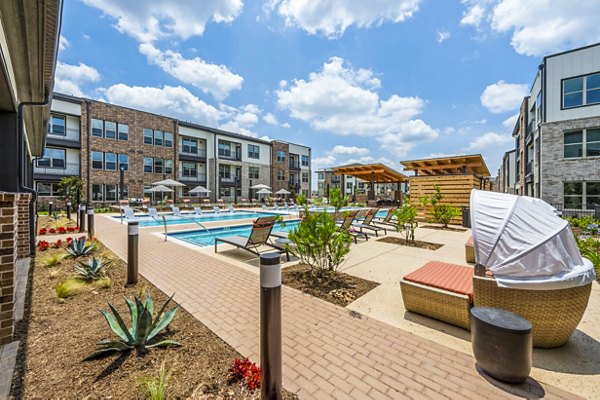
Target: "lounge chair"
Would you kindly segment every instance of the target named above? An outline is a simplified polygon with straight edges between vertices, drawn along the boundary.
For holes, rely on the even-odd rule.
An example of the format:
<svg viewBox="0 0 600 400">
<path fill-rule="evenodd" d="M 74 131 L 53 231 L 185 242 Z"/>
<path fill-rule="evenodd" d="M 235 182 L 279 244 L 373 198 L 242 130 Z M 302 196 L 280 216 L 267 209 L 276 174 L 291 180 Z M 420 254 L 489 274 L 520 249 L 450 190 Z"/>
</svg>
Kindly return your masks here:
<svg viewBox="0 0 600 400">
<path fill-rule="evenodd" d="M 179 207 L 173 206 L 172 209 L 173 216 L 180 217 L 182 217 L 181 211 L 180 211 Z"/>
<path fill-rule="evenodd" d="M 217 206 L 213 206 L 213 213 L 216 214 L 220 214 L 221 209 L 219 209 L 221 208 Z"/>
<path fill-rule="evenodd" d="M 202 211 L 201 207 L 193 207 L 194 209 L 194 214 L 198 216 L 202 215 Z"/>
<path fill-rule="evenodd" d="M 364 229 L 370 230 L 374 232 L 377 238 L 379 232 L 382 231 L 387 235 L 387 229 L 383 227 L 379 227 L 373 224 L 373 219 L 376 214 L 378 210 L 376 209 L 369 209 L 363 221 L 358 223 L 353 224 L 355 227 L 360 228 L 360 232 L 362 233 Z"/>
<path fill-rule="evenodd" d="M 217 198 L 217 204 L 220 205 L 224 205 L 225 203 L 223 199 L 219 198 L 218 200 Z"/>
<path fill-rule="evenodd" d="M 183 199 L 182 201 L 184 208 L 189 208 L 189 207 L 191 204 L 191 200 L 189 199 Z"/>
<path fill-rule="evenodd" d="M 218 242 L 226 243 L 247 251 L 260 257 L 259 247 L 263 246 L 268 246 L 277 250 L 281 253 L 285 253 L 287 261 L 290 261 L 289 253 L 285 247 L 270 243 L 268 241 L 275 223 L 275 217 L 271 216 L 266 217 L 261 217 L 255 220 L 253 224 L 251 233 L 248 237 L 240 236 L 234 236 L 223 238 L 215 238 L 215 253 L 218 251 Z"/>
<path fill-rule="evenodd" d="M 228 208 L 228 209 L 230 213 L 234 213 L 236 211 L 233 205 L 231 203 Z"/>
<path fill-rule="evenodd" d="M 389 209 L 385 217 L 381 218 L 381 217 L 374 216 L 372 222 L 372 223 L 384 225 L 393 227 L 397 227 L 397 223 L 391 221 L 394 216 L 394 213 L 397 208 L 394 207 Z"/>
<path fill-rule="evenodd" d="M 210 200 L 209 198 L 205 198 L 202 200 L 202 204 L 205 206 L 210 207 L 211 205 Z"/>
<path fill-rule="evenodd" d="M 161 218 L 160 217 L 159 213 L 158 215 L 157 209 L 153 207 L 149 207 L 148 210 L 148 212 L 149 216 L 155 219 Z"/>
<path fill-rule="evenodd" d="M 124 215 L 127 220 L 137 220 L 137 218 L 134 214 L 134 210 L 131 207 L 127 206 L 128 207 L 124 207 L 123 210 Z"/>
<path fill-rule="evenodd" d="M 347 213 L 339 227 L 339 232 L 346 232 L 353 237 L 356 245 L 359 236 L 364 236 L 367 241 L 369 236 L 363 232 L 357 232 L 353 231 L 353 227 L 352 224 L 355 219 L 356 211 Z"/>
</svg>

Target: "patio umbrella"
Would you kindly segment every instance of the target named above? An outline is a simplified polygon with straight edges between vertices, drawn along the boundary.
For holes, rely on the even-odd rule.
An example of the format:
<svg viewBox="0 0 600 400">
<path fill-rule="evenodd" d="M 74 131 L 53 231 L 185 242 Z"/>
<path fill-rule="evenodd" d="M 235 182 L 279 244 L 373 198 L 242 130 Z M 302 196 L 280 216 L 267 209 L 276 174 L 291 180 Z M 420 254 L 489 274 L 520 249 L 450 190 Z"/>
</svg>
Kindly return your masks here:
<svg viewBox="0 0 600 400">
<path fill-rule="evenodd" d="M 198 186 L 190 190 L 189 191 L 188 193 L 210 193 L 211 191 L 206 188 L 202 186 Z"/>
<path fill-rule="evenodd" d="M 259 194 L 272 194 L 271 190 L 265 189 L 264 188 L 260 190 L 256 193 Z"/>
<path fill-rule="evenodd" d="M 156 182 L 152 183 L 152 185 L 156 185 L 156 186 L 160 185 L 167 186 L 186 186 L 186 185 L 180 182 L 173 179 L 166 179 Z"/>
<path fill-rule="evenodd" d="M 152 193 L 161 192 L 159 193 L 166 192 L 173 192 L 173 189 L 171 189 L 163 185 L 159 185 L 154 187 L 153 187 L 150 189 L 145 190 L 145 192 Z"/>
<path fill-rule="evenodd" d="M 282 189 L 276 192 L 275 193 L 275 194 L 282 195 L 287 195 L 292 193 L 284 189 Z"/>
<path fill-rule="evenodd" d="M 542 200 L 521 196 L 477 190 L 472 190 L 471 195 L 471 216 L 476 262 L 492 272 L 498 285 L 504 287 L 539 290 L 558 289 L 580 286 L 590 283 L 595 279 L 593 264 L 581 256 L 571 230 L 567 221 L 557 216 L 554 208 Z"/>
<path fill-rule="evenodd" d="M 250 187 L 252 189 L 261 189 L 259 190 L 267 189 L 267 190 L 272 188 L 264 184 L 257 184 Z M 259 192 L 256 193 L 260 193 L 260 190 Z M 269 193 L 271 193 L 270 191 Z"/>
</svg>

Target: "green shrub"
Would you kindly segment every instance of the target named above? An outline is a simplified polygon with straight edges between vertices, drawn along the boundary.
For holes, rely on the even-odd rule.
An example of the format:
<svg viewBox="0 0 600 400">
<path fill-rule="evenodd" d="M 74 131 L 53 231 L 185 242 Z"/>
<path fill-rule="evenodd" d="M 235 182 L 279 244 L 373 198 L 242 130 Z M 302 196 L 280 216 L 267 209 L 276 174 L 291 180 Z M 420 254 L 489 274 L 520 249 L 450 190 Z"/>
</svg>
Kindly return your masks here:
<svg viewBox="0 0 600 400">
<path fill-rule="evenodd" d="M 418 215 L 418 211 L 416 207 L 412 206 L 408 203 L 405 203 L 403 206 L 395 211 L 394 214 L 396 216 L 397 222 L 396 230 L 399 232 L 402 230 L 404 230 L 406 242 L 411 243 L 415 243 L 415 232 L 418 226 L 417 215 Z"/>
<path fill-rule="evenodd" d="M 85 280 L 89 282 L 98 280 L 106 277 L 106 273 L 112 264 L 112 260 L 105 260 L 102 257 L 98 258 L 94 257 L 86 262 L 86 263 L 79 261 L 78 264 L 73 266 L 80 278 Z"/>
<path fill-rule="evenodd" d="M 62 260 L 65 256 L 65 254 L 63 253 L 54 253 L 43 258 L 42 261 L 46 267 L 53 267 L 59 265 Z"/>
<path fill-rule="evenodd" d="M 461 212 L 459 208 L 449 204 L 442 204 L 440 203 L 444 196 L 439 185 L 434 186 L 435 193 L 429 197 L 423 197 L 421 200 L 421 204 L 425 206 L 429 204 L 432 206 L 431 215 L 434 222 L 442 224 L 444 228 L 447 228 L 452 219 L 460 215 Z"/>
<path fill-rule="evenodd" d="M 167 308 L 173 297 L 169 298 L 154 318 L 154 304 L 148 292 L 143 303 L 136 297 L 132 300 L 128 298 L 124 298 L 130 313 L 132 324 L 131 328 L 128 328 L 119 312 L 109 302 L 109 307 L 113 314 L 101 309 L 100 311 L 104 316 L 110 328 L 121 340 L 102 340 L 97 343 L 101 348 L 86 357 L 86 360 L 92 359 L 101 355 L 113 352 L 129 351 L 135 348 L 144 348 L 149 349 L 154 347 L 181 346 L 178 342 L 171 339 L 167 339 L 156 342 L 157 335 L 169 325 L 174 317 L 179 306 L 178 305 L 167 311 Z"/>
<path fill-rule="evenodd" d="M 166 394 L 167 392 L 168 384 L 171 378 L 171 372 L 166 370 L 165 364 L 164 360 L 161 364 L 158 374 L 158 376 L 153 376 L 143 377 L 141 381 L 145 399 L 150 400 L 164 400 L 167 398 Z"/>
<path fill-rule="evenodd" d="M 584 216 L 582 217 L 568 217 L 566 218 L 569 222 L 571 226 L 577 227 L 583 229 L 587 229 L 589 225 L 594 224 L 600 222 L 593 217 L 595 216 Z"/>
<path fill-rule="evenodd" d="M 600 241 L 592 237 L 586 237 L 578 238 L 576 235 L 576 239 L 578 247 L 582 256 L 590 260 L 593 264 L 595 268 L 597 280 L 600 282 Z"/>
<path fill-rule="evenodd" d="M 339 188 L 335 188 L 330 191 L 329 202 L 329 204 L 335 208 L 336 213 L 342 208 L 348 205 L 349 200 L 348 196 L 344 196 Z"/>
<path fill-rule="evenodd" d="M 87 243 L 85 236 L 80 238 L 76 239 L 75 238 L 67 248 L 67 257 L 72 258 L 78 258 L 82 256 L 86 256 L 93 252 L 98 246 L 93 243 Z"/>
<path fill-rule="evenodd" d="M 302 193 L 301 193 L 297 195 L 296 199 L 296 203 L 299 205 L 304 206 L 307 202 L 306 196 Z"/>
<path fill-rule="evenodd" d="M 72 296 L 76 294 L 81 292 L 86 286 L 86 282 L 77 277 L 73 277 L 59 283 L 55 288 L 56 294 L 59 299 L 64 299 Z"/>
</svg>

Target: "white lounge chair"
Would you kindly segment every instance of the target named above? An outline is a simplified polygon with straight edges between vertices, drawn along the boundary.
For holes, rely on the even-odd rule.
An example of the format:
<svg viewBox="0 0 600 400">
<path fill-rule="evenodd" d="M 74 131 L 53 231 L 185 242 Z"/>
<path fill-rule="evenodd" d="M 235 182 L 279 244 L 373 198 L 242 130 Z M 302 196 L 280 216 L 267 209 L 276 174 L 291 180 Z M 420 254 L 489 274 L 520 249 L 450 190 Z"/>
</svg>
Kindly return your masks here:
<svg viewBox="0 0 600 400">
<path fill-rule="evenodd" d="M 127 206 L 128 207 L 124 207 L 123 210 L 125 217 L 128 220 L 135 220 L 138 218 L 134 215 L 134 211 L 131 207 Z"/>
<path fill-rule="evenodd" d="M 220 207 L 216 206 L 213 206 L 213 213 L 215 214 L 219 214 L 221 210 L 220 211 Z"/>
<path fill-rule="evenodd" d="M 229 205 L 228 209 L 230 213 L 234 213 L 236 211 L 233 205 Z"/>
<path fill-rule="evenodd" d="M 148 212 L 149 216 L 155 219 L 161 218 L 160 217 L 159 213 L 158 215 L 157 209 L 153 207 L 149 207 L 148 210 Z"/>
<path fill-rule="evenodd" d="M 194 207 L 194 214 L 198 216 L 202 215 L 202 211 L 201 207 Z"/>
<path fill-rule="evenodd" d="M 181 217 L 182 216 L 179 207 L 173 206 L 172 209 L 173 215 L 179 217 Z"/>
</svg>

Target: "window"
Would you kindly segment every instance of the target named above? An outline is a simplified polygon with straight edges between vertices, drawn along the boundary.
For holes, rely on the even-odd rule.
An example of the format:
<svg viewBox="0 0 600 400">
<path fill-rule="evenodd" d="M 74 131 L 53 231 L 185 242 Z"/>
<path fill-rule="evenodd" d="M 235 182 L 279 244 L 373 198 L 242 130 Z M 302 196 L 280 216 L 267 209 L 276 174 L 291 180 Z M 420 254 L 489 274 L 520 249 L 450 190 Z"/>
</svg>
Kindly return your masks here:
<svg viewBox="0 0 600 400">
<path fill-rule="evenodd" d="M 153 131 L 150 129 L 147 128 L 143 129 L 143 134 L 144 138 L 143 143 L 145 144 L 152 145 L 153 143 Z"/>
<path fill-rule="evenodd" d="M 114 153 L 105 153 L 105 169 L 111 171 L 115 171 L 117 168 L 117 155 Z"/>
<path fill-rule="evenodd" d="M 167 147 L 173 147 L 173 134 L 170 132 L 164 132 L 164 146 Z"/>
<path fill-rule="evenodd" d="M 163 146 L 163 131 L 157 130 L 155 130 L 154 133 L 154 145 L 157 146 Z"/>
<path fill-rule="evenodd" d="M 257 167 L 249 167 L 248 171 L 249 177 L 249 179 L 259 179 L 259 168 Z"/>
<path fill-rule="evenodd" d="M 318 175 L 318 180 L 324 180 L 324 173 L 320 172 L 316 175 Z"/>
<path fill-rule="evenodd" d="M 122 141 L 127 141 L 128 139 L 128 131 L 129 133 L 128 125 L 123 124 L 119 124 L 118 127 L 118 139 Z"/>
<path fill-rule="evenodd" d="M 129 160 L 128 155 L 123 154 L 119 154 L 119 170 L 123 169 L 124 170 L 128 170 L 128 168 Z"/>
<path fill-rule="evenodd" d="M 145 157 L 143 162 L 144 164 L 144 172 L 147 173 L 152 173 L 153 171 L 153 158 L 151 158 Z"/>
<path fill-rule="evenodd" d="M 92 201 L 103 201 L 103 189 L 104 189 L 102 184 L 93 184 L 92 187 Z"/>
<path fill-rule="evenodd" d="M 283 151 L 277 151 L 276 154 L 276 158 L 278 162 L 285 162 L 286 157 L 286 153 Z"/>
<path fill-rule="evenodd" d="M 173 172 L 173 160 L 169 159 L 165 159 L 164 162 L 164 173 L 167 174 L 172 174 Z"/>
<path fill-rule="evenodd" d="M 36 189 L 38 196 L 46 197 L 47 196 L 58 196 L 58 182 L 37 182 L 36 185 Z"/>
<path fill-rule="evenodd" d="M 564 133 L 564 158 L 596 157 L 600 155 L 600 129 L 585 129 L 583 130 L 573 131 Z"/>
<path fill-rule="evenodd" d="M 182 176 L 185 177 L 197 177 L 198 172 L 197 169 L 197 165 L 196 163 L 188 162 L 182 162 Z"/>
<path fill-rule="evenodd" d="M 182 151 L 183 153 L 196 154 L 198 153 L 197 140 L 193 139 L 182 138 Z"/>
<path fill-rule="evenodd" d="M 65 136 L 66 134 L 66 120 L 64 116 L 52 115 L 51 116 L 48 126 L 48 133 L 54 134 L 55 135 Z"/>
<path fill-rule="evenodd" d="M 277 180 L 280 181 L 285 181 L 285 171 L 283 170 L 278 170 L 277 176 Z"/>
<path fill-rule="evenodd" d="M 305 155 L 302 155 L 301 158 L 301 165 L 304 166 L 309 166 L 309 156 Z"/>
<path fill-rule="evenodd" d="M 118 196 L 117 189 L 117 185 L 111 184 L 106 184 L 105 187 L 105 201 L 116 201 Z"/>
<path fill-rule="evenodd" d="M 600 129 L 589 129 L 585 131 L 586 135 L 585 143 L 586 149 L 586 157 L 596 156 L 600 156 Z"/>
<path fill-rule="evenodd" d="M 92 136 L 101 137 L 103 137 L 103 121 L 101 120 L 96 119 L 92 119 Z"/>
<path fill-rule="evenodd" d="M 260 147 L 256 145 L 248 145 L 248 158 L 259 159 L 260 157 Z"/>
<path fill-rule="evenodd" d="M 585 182 L 586 192 L 585 201 L 585 205 L 586 209 L 593 209 L 597 206 L 600 206 L 600 182 Z"/>
<path fill-rule="evenodd" d="M 231 165 L 221 164 L 219 166 L 219 176 L 222 178 L 231 178 Z"/>
<path fill-rule="evenodd" d="M 47 147 L 44 152 L 44 157 L 36 162 L 39 167 L 62 168 L 63 170 L 66 166 L 66 153 L 65 149 L 51 148 Z"/>
<path fill-rule="evenodd" d="M 219 142 L 218 147 L 218 154 L 219 156 L 231 158 L 231 144 L 227 142 Z"/>
<path fill-rule="evenodd" d="M 309 181 L 309 173 L 307 172 L 302 172 L 302 178 L 301 178 L 303 183 L 308 183 Z"/>
<path fill-rule="evenodd" d="M 574 131 L 570 132 L 564 132 L 564 158 L 575 158 L 583 156 L 583 131 Z"/>
<path fill-rule="evenodd" d="M 163 173 L 163 160 L 158 158 L 154 159 L 154 173 L 159 173 L 157 174 Z"/>
<path fill-rule="evenodd" d="M 228 197 L 232 195 L 231 192 L 231 188 L 229 187 L 223 187 L 221 188 L 220 189 L 220 196 L 223 197 Z"/>
<path fill-rule="evenodd" d="M 563 185 L 564 195 L 563 200 L 565 209 L 594 209 L 595 206 L 600 206 L 600 182 L 564 182 Z"/>
<path fill-rule="evenodd" d="M 92 154 L 92 168 L 95 169 L 103 169 L 103 153 L 101 152 L 93 151 Z"/>
<path fill-rule="evenodd" d="M 600 73 L 563 80 L 563 108 L 571 108 L 585 105 L 600 104 Z"/>
<path fill-rule="evenodd" d="M 111 139 L 116 139 L 116 123 L 114 122 L 109 121 L 105 121 L 104 125 L 105 127 L 105 137 Z"/>
<path fill-rule="evenodd" d="M 538 124 L 542 123 L 542 97 L 543 99 L 541 90 L 537 95 L 536 106 L 537 104 L 537 109 L 536 113 L 537 117 L 537 122 Z"/>
<path fill-rule="evenodd" d="M 347 182 L 346 185 L 346 189 L 350 189 L 351 190 L 353 186 L 352 182 Z"/>
</svg>

